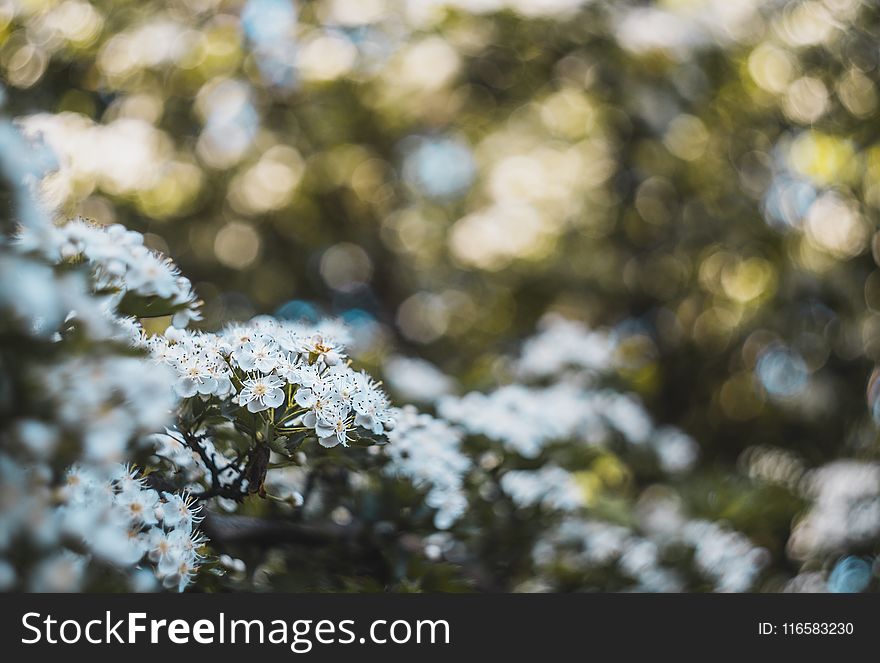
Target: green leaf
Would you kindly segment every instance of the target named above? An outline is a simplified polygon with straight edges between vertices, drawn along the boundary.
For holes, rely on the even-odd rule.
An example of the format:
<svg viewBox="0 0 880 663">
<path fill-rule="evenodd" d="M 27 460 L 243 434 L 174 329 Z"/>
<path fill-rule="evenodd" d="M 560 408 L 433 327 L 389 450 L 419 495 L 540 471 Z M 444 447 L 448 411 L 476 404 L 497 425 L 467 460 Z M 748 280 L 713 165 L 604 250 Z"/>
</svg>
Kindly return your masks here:
<svg viewBox="0 0 880 663">
<path fill-rule="evenodd" d="M 119 312 L 123 315 L 133 316 L 140 318 L 153 318 L 171 315 L 183 309 L 184 305 L 176 304 L 170 299 L 165 299 L 153 296 L 149 297 L 141 295 L 131 292 L 127 292 L 123 297 L 118 307 Z"/>
</svg>

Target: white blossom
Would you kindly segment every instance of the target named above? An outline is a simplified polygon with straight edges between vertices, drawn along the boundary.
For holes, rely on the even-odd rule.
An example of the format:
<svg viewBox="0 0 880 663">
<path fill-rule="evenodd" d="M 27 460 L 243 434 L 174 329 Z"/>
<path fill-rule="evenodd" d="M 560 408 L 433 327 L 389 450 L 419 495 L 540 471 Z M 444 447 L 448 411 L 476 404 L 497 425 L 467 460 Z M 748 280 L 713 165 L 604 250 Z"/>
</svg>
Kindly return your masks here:
<svg viewBox="0 0 880 663">
<path fill-rule="evenodd" d="M 584 494 L 570 473 L 562 468 L 551 465 L 546 465 L 537 470 L 516 470 L 505 473 L 501 479 L 501 487 L 519 507 L 530 507 L 540 504 L 549 509 L 563 511 L 573 511 L 585 505 Z"/>
<path fill-rule="evenodd" d="M 241 391 L 238 396 L 239 405 L 246 406 L 249 411 L 254 413 L 280 406 L 283 402 L 285 397 L 284 392 L 281 388 L 284 384 L 282 380 L 274 376 L 265 376 L 245 380 Z"/>
<path fill-rule="evenodd" d="M 462 437 L 461 432 L 443 421 L 417 411 L 412 405 L 394 411 L 397 426 L 388 434 L 389 444 L 383 448 L 390 461 L 385 471 L 391 475 L 408 478 L 417 487 L 423 487 L 427 490 L 426 503 L 436 510 L 434 521 L 439 529 L 448 529 L 463 515 L 467 507 L 467 498 L 464 491 L 464 477 L 472 467 L 471 460 L 460 451 Z"/>
<path fill-rule="evenodd" d="M 140 475 L 128 466 L 118 465 L 99 472 L 79 465 L 70 469 L 57 516 L 67 535 L 80 538 L 90 553 L 110 564 L 125 569 L 147 560 L 153 563 L 153 572 L 166 587 L 182 591 L 196 572 L 202 558 L 199 549 L 205 540 L 195 527 L 201 519 L 199 506 L 188 496 L 165 492 L 161 494 L 149 487 Z"/>
</svg>

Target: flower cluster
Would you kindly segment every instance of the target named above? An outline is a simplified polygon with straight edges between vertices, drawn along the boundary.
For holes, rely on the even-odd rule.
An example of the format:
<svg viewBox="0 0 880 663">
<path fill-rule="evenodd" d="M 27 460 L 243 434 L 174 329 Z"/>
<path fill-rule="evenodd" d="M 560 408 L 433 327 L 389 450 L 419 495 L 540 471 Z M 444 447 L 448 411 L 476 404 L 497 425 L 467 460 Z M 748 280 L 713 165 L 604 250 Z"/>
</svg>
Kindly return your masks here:
<svg viewBox="0 0 880 663">
<path fill-rule="evenodd" d="M 660 504 L 648 517 L 640 519 L 638 528 L 570 515 L 545 534 L 534 547 L 533 554 L 536 565 L 545 572 L 562 566 L 574 572 L 585 573 L 598 567 L 615 567 L 619 573 L 635 582 L 634 590 L 653 592 L 681 592 L 689 588 L 688 576 L 692 569 L 677 567 L 670 553 L 683 548 L 692 551 L 694 570 L 718 592 L 741 592 L 750 590 L 769 561 L 768 551 L 755 545 L 744 535 L 718 523 L 700 519 L 686 519 L 675 506 Z"/>
<path fill-rule="evenodd" d="M 76 357 L 39 371 L 39 377 L 60 427 L 74 433 L 83 443 L 83 459 L 98 464 L 122 461 L 128 444 L 132 440 L 161 428 L 170 423 L 171 413 L 178 400 L 168 388 L 173 376 L 168 369 L 138 357 L 116 356 Z"/>
<path fill-rule="evenodd" d="M 714 522 L 703 520 L 693 520 L 686 523 L 681 529 L 680 541 L 694 549 L 694 561 L 698 569 L 714 581 L 716 592 L 741 592 L 748 591 L 769 560 L 769 554 L 765 549 L 754 546 L 750 540 L 742 534 Z"/>
<path fill-rule="evenodd" d="M 146 481 L 128 465 L 117 465 L 108 472 L 75 466 L 68 471 L 66 484 L 61 491 L 63 503 L 56 513 L 63 536 L 80 540 L 89 553 L 103 561 L 122 568 L 131 568 L 139 564 L 149 564 L 162 586 L 182 591 L 195 575 L 202 557 L 199 550 L 207 539 L 197 530 L 201 508 L 190 496 L 157 491 L 147 486 Z"/>
<path fill-rule="evenodd" d="M 114 301 L 118 306 L 128 293 L 144 298 L 156 298 L 164 304 L 163 308 L 150 314 L 173 313 L 172 323 L 177 327 L 186 327 L 191 320 L 201 320 L 200 304 L 189 281 L 171 260 L 144 246 L 144 236 L 140 233 L 131 231 L 120 225 L 100 226 L 78 218 L 58 228 L 53 243 L 43 244 L 49 258 L 55 260 L 85 260 L 92 267 L 95 287 L 98 291 L 113 293 Z M 26 246 L 29 240 L 26 235 L 21 240 Z"/>
<path fill-rule="evenodd" d="M 432 403 L 441 397 L 453 392 L 454 380 L 442 372 L 432 364 L 422 359 L 396 355 L 388 358 L 384 363 L 383 368 L 384 376 L 393 394 L 415 403 Z"/>
<path fill-rule="evenodd" d="M 605 446 L 616 432 L 632 445 L 649 448 L 664 469 L 679 471 L 687 469 L 696 461 L 697 445 L 691 438 L 677 429 L 667 428 L 655 429 L 649 415 L 635 397 L 606 389 L 590 389 L 570 380 L 544 387 L 535 387 L 518 384 L 505 385 L 490 393 L 471 392 L 463 397 L 444 397 L 438 403 L 438 411 L 442 417 L 463 427 L 466 431 L 503 443 L 506 448 L 526 458 L 537 458 L 548 444 L 573 440 L 592 446 Z"/>
<path fill-rule="evenodd" d="M 872 541 L 880 534 L 880 464 L 854 460 L 839 460 L 809 472 L 803 478 L 804 497 L 810 500 L 810 508 L 795 526 L 788 544 L 790 554 L 797 559 L 804 559 L 825 553 L 854 548 Z"/>
<path fill-rule="evenodd" d="M 0 170 L 4 188 L 12 193 L 12 214 L 4 218 L 0 240 L 0 307 L 5 340 L 0 348 L 10 397 L 4 398 L 0 437 L 2 452 L 0 459 L 0 588 L 56 591 L 80 589 L 89 569 L 88 558 L 80 553 L 92 542 L 101 550 L 110 540 L 107 528 L 77 516 L 72 504 L 59 508 L 57 478 L 75 463 L 80 472 L 103 476 L 114 463 L 127 459 L 130 446 L 141 436 L 170 424 L 177 398 L 168 390 L 172 372 L 124 346 L 143 335 L 137 323 L 118 314 L 119 296 L 103 292 L 108 284 L 96 281 L 97 271 L 58 263 L 63 260 L 59 247 L 65 231 L 54 226 L 50 212 L 37 195 L 37 185 L 53 160 L 37 145 L 32 145 L 10 124 L 0 119 Z M 89 251 L 112 253 L 113 245 L 103 230 L 89 230 Z M 79 510 L 103 518 L 97 494 L 87 495 L 80 503 Z M 79 521 L 81 537 L 71 536 Z M 164 503 L 178 499 L 167 495 L 158 501 Z"/>
<path fill-rule="evenodd" d="M 0 256 L 0 308 L 3 328 L 12 325 L 25 334 L 38 338 L 53 338 L 62 330 L 73 310 L 91 338 L 100 339 L 112 336 L 114 329 L 105 304 L 93 296 L 90 284 L 83 273 L 61 273 L 44 256 L 34 253 L 53 242 L 55 228 L 35 192 L 39 179 L 55 162 L 49 151 L 29 143 L 11 123 L 0 120 L 0 171 L 4 186 L 8 185 L 16 212 L 11 219 L 0 219 Z M 32 238 L 32 246 L 10 241 L 13 235 L 23 233 Z"/>
<path fill-rule="evenodd" d="M 588 446 L 603 447 L 619 436 L 632 446 L 650 450 L 663 471 L 678 472 L 688 470 L 696 462 L 698 449 L 695 441 L 679 430 L 668 427 L 657 428 L 638 397 L 595 385 L 599 379 L 611 373 L 615 367 L 615 344 L 610 333 L 591 330 L 584 325 L 555 315 L 544 316 L 539 333 L 526 341 L 519 356 L 508 360 L 521 381 L 504 385 L 488 393 L 472 392 L 462 397 L 444 396 L 437 401 L 438 414 L 447 420 L 461 426 L 470 434 L 481 435 L 528 459 L 538 458 L 549 444 L 574 440 Z"/>
<path fill-rule="evenodd" d="M 550 314 L 543 317 L 539 324 L 539 332 L 524 342 L 516 368 L 518 374 L 524 379 L 550 377 L 560 373 L 567 369 L 585 369 L 601 372 L 610 369 L 614 363 L 616 344 L 612 336 L 604 331 L 591 330 L 581 322 L 569 320 L 556 314 Z"/>
<path fill-rule="evenodd" d="M 583 435 L 602 423 L 597 417 L 592 421 L 587 420 L 588 415 L 594 413 L 594 408 L 589 408 L 582 391 L 566 384 L 549 387 L 531 387 L 519 384 L 503 386 L 488 394 L 472 392 L 460 398 L 451 396 L 443 398 L 438 402 L 438 412 L 444 419 L 462 426 L 468 433 L 486 436 L 491 440 L 503 443 L 505 447 L 527 458 L 537 458 L 546 444 L 552 441 L 566 439 L 576 431 Z"/>
<path fill-rule="evenodd" d="M 418 411 L 411 405 L 395 411 L 396 428 L 388 434 L 390 444 L 383 448 L 390 460 L 385 473 L 407 478 L 417 487 L 426 487 L 425 503 L 436 510 L 434 521 L 438 529 L 448 529 L 467 509 L 467 500 L 463 486 L 464 477 L 471 468 L 471 460 L 460 451 L 461 433 L 443 421 Z"/>
<path fill-rule="evenodd" d="M 173 388 L 182 398 L 215 397 L 232 402 L 252 414 L 268 413 L 282 435 L 311 431 L 324 447 L 347 446 L 356 432 L 359 437 L 383 436 L 394 424 L 389 401 L 377 383 L 366 374 L 352 369 L 344 354 L 345 330 L 332 321 L 313 326 L 263 317 L 255 319 L 246 325 L 235 325 L 218 334 L 169 329 L 165 336 L 152 337 L 146 342 L 155 360 L 174 368 L 178 374 Z"/>
<path fill-rule="evenodd" d="M 569 472 L 557 466 L 547 465 L 537 470 L 510 470 L 502 476 L 500 481 L 502 490 L 509 495 L 516 505 L 523 508 L 541 505 L 546 509 L 564 511 L 572 511 L 584 506 L 585 500 L 583 491 Z"/>
<path fill-rule="evenodd" d="M 684 581 L 676 571 L 663 567 L 660 560 L 660 550 L 657 544 L 621 525 L 569 516 L 547 532 L 534 547 L 533 556 L 539 570 L 560 567 L 582 572 L 599 567 L 616 567 L 621 574 L 635 581 L 637 591 L 660 592 L 675 592 L 684 590 Z M 553 589 L 552 584 L 545 589 Z"/>
</svg>

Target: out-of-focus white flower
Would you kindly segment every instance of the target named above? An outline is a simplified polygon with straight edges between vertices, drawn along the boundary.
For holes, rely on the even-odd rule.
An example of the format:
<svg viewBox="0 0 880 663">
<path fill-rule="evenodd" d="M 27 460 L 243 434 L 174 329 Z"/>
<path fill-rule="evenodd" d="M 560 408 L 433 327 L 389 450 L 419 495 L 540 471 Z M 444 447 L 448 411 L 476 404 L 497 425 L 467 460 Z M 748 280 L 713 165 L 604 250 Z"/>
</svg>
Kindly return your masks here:
<svg viewBox="0 0 880 663">
<path fill-rule="evenodd" d="M 426 504 L 436 510 L 434 522 L 439 529 L 448 529 L 462 516 L 468 505 L 463 485 L 464 477 L 472 466 L 470 459 L 461 452 L 460 445 L 462 437 L 461 432 L 443 421 L 417 411 L 412 405 L 393 411 L 397 426 L 388 434 L 389 444 L 383 448 L 390 460 L 385 470 L 388 474 L 409 479 L 417 487 L 423 487 L 427 490 Z"/>
<path fill-rule="evenodd" d="M 697 460 L 698 454 L 698 446 L 692 438 L 676 428 L 670 427 L 665 427 L 658 430 L 651 439 L 651 445 L 659 459 L 660 467 L 665 471 L 671 473 L 683 472 L 691 469 Z"/>
<path fill-rule="evenodd" d="M 570 473 L 563 469 L 552 465 L 546 465 L 538 470 L 516 470 L 505 473 L 501 479 L 501 487 L 519 507 L 529 507 L 542 504 L 545 508 L 562 511 L 572 511 L 584 506 L 584 494 Z"/>
<path fill-rule="evenodd" d="M 811 501 L 808 512 L 796 523 L 788 544 L 788 553 L 797 559 L 804 559 L 816 555 L 863 544 L 876 538 L 880 532 L 880 463 L 852 460 L 840 460 L 828 464 L 806 474 L 802 482 L 803 495 Z"/>
<path fill-rule="evenodd" d="M 580 322 L 568 320 L 558 315 L 551 314 L 544 317 L 539 324 L 539 333 L 525 341 L 517 366 L 518 373 L 525 378 L 538 378 L 557 375 L 567 368 L 586 369 L 596 371 L 606 371 L 613 366 L 616 348 L 614 341 L 608 333 L 600 331 L 592 331 Z"/>
<path fill-rule="evenodd" d="M 164 367 L 140 357 L 108 356 L 97 358 L 72 358 L 39 373 L 47 395 L 54 404 L 56 415 L 61 425 L 82 435 L 85 442 L 85 456 L 96 462 L 116 462 L 122 459 L 127 445 L 132 439 L 163 428 L 170 423 L 172 411 L 177 402 L 170 388 L 174 376 Z"/>
<path fill-rule="evenodd" d="M 385 377 L 392 391 L 408 401 L 423 403 L 432 403 L 441 397 L 450 394 L 453 388 L 453 380 L 427 361 L 421 359 L 398 356 L 393 356 L 385 361 L 383 368 Z"/>
<path fill-rule="evenodd" d="M 686 590 L 685 580 L 679 570 L 665 566 L 662 559 L 663 550 L 684 546 L 693 550 L 696 570 L 711 581 L 718 592 L 741 592 L 750 590 L 769 560 L 769 552 L 754 545 L 743 535 L 722 525 L 704 520 L 689 520 L 678 513 L 671 527 L 640 532 L 625 526 L 570 516 L 546 533 L 534 547 L 533 556 L 539 567 L 563 566 L 573 572 L 585 572 L 598 567 L 614 566 L 638 583 L 633 589 L 637 591 L 664 592 L 678 592 Z"/>
<path fill-rule="evenodd" d="M 751 588 L 757 576 L 769 561 L 769 554 L 765 549 L 754 546 L 744 535 L 713 522 L 701 520 L 687 522 L 682 532 L 681 541 L 694 548 L 694 559 L 699 569 L 715 580 L 717 592 L 744 592 Z"/>
<path fill-rule="evenodd" d="M 36 592 L 76 592 L 80 589 L 87 562 L 86 558 L 69 551 L 63 551 L 41 561 L 34 570 L 31 577 L 30 590 Z"/>
<path fill-rule="evenodd" d="M 580 323 L 568 321 L 558 316 L 546 316 L 538 334 L 525 342 L 519 359 L 511 359 L 515 374 L 523 381 L 502 386 L 488 393 L 471 392 L 462 397 L 444 396 L 437 400 L 437 414 L 472 434 L 482 435 L 529 459 L 538 458 L 548 445 L 559 442 L 572 442 L 598 447 L 606 446 L 616 435 L 632 446 L 644 447 L 653 452 L 662 470 L 669 472 L 679 472 L 689 469 L 696 460 L 697 444 L 683 433 L 670 427 L 656 429 L 650 416 L 636 396 L 597 386 L 595 382 L 613 372 L 615 345 L 607 334 L 591 331 Z"/>
<path fill-rule="evenodd" d="M 201 519 L 198 513 L 199 509 L 189 497 L 166 492 L 162 494 L 146 486 L 144 480 L 128 466 L 119 465 L 98 472 L 80 465 L 69 470 L 61 507 L 57 510 L 57 518 L 67 536 L 78 538 L 89 551 L 101 560 L 124 569 L 129 569 L 146 560 L 152 561 L 154 574 L 164 586 L 182 591 L 194 575 L 202 558 L 198 549 L 206 540 L 195 527 Z"/>
<path fill-rule="evenodd" d="M 143 236 L 120 225 L 103 227 L 78 218 L 56 229 L 52 241 L 44 243 L 41 248 L 50 260 L 70 260 L 83 258 L 92 268 L 96 282 L 96 289 L 103 292 L 113 292 L 114 302 L 121 302 L 126 293 L 132 293 L 145 297 L 158 297 L 169 302 L 174 310 L 173 324 L 183 328 L 192 320 L 201 320 L 200 305 L 189 280 L 182 276 L 174 263 L 143 245 Z M 27 236 L 20 241 L 27 242 Z"/>
</svg>

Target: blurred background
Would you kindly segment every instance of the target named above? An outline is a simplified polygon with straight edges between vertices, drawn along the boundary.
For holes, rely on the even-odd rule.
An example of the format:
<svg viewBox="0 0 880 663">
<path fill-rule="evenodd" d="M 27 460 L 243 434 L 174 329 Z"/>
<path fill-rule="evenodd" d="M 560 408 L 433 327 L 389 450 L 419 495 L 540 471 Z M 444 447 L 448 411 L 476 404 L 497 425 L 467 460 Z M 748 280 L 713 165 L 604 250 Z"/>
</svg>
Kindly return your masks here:
<svg viewBox="0 0 880 663">
<path fill-rule="evenodd" d="M 537 320 L 550 311 L 613 330 L 625 359 L 619 384 L 640 395 L 657 423 L 678 425 L 700 444 L 700 470 L 692 481 L 700 512 L 720 514 L 775 554 L 784 545 L 796 505 L 784 494 L 748 489 L 748 477 L 759 473 L 779 487 L 797 480 L 798 471 L 844 457 L 873 461 L 878 454 L 870 375 L 880 352 L 880 242 L 876 220 L 880 197 L 880 128 L 878 113 L 880 6 L 858 0 L 675 0 L 606 2 L 570 0 L 173 0 L 164 1 L 0 0 L 0 72 L 5 88 L 5 110 L 54 149 L 62 167 L 46 182 L 46 195 L 62 215 L 125 224 L 179 264 L 205 302 L 205 329 L 264 312 L 291 319 L 338 315 L 351 324 L 365 365 L 380 366 L 392 353 L 424 358 L 472 389 L 497 383 L 500 356 L 534 331 Z"/>
</svg>

